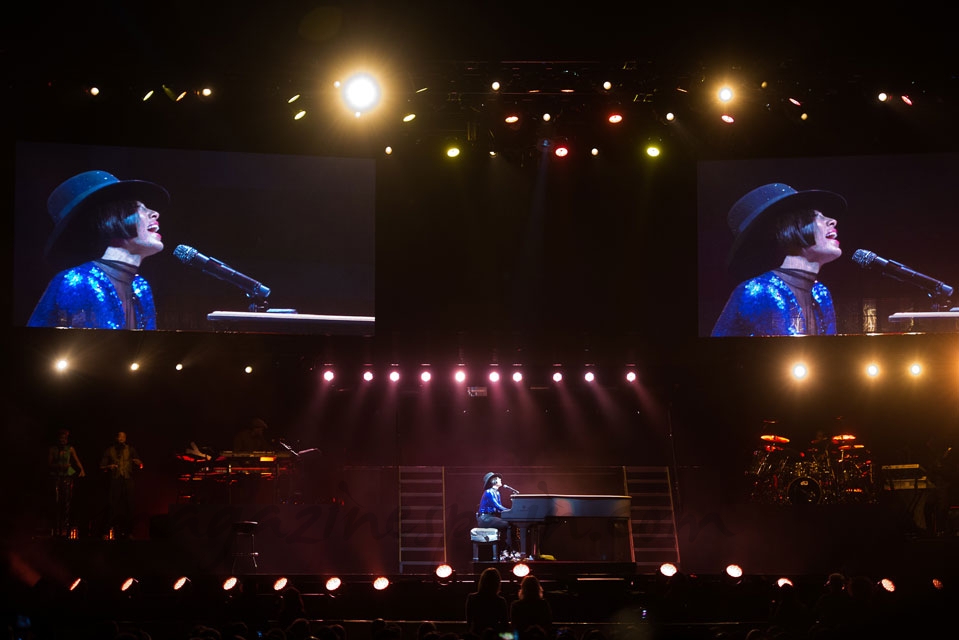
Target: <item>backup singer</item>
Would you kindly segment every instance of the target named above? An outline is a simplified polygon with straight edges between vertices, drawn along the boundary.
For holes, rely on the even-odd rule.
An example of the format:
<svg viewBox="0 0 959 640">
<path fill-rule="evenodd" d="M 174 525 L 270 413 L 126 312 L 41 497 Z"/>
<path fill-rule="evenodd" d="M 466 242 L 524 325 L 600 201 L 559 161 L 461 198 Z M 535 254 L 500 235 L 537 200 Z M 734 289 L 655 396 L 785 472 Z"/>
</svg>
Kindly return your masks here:
<svg viewBox="0 0 959 640">
<path fill-rule="evenodd" d="M 68 536 L 71 528 L 71 507 L 73 498 L 75 478 L 85 478 L 85 471 L 74 447 L 69 442 L 70 431 L 64 428 L 57 431 L 58 439 L 57 444 L 50 447 L 48 455 L 48 465 L 53 478 L 54 498 L 54 518 L 52 530 L 52 536 Z"/>
<path fill-rule="evenodd" d="M 116 537 L 127 538 L 132 534 L 134 503 L 134 471 L 143 469 L 143 462 L 139 459 L 136 449 L 127 443 L 127 433 L 119 431 L 113 444 L 104 451 L 100 464 L 100 469 L 108 474 L 109 480 L 108 527 L 113 530 Z"/>
</svg>

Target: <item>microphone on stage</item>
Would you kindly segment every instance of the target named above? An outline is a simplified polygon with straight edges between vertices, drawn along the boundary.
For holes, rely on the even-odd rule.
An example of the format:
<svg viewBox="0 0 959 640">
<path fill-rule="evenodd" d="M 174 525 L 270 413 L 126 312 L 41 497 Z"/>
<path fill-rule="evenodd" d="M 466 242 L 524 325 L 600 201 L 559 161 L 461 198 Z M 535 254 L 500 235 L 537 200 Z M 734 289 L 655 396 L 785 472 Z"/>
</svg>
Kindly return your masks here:
<svg viewBox="0 0 959 640">
<path fill-rule="evenodd" d="M 519 491 L 506 484 L 502 484 L 503 488 L 510 490 L 513 494 L 517 494 L 520 493 Z"/>
<path fill-rule="evenodd" d="M 198 268 L 203 272 L 230 283 L 245 291 L 249 297 L 256 299 L 266 299 L 270 294 L 270 288 L 255 280 L 233 269 L 221 262 L 211 257 L 204 255 L 193 248 L 185 245 L 178 245 L 174 251 L 174 256 L 185 264 Z"/>
<path fill-rule="evenodd" d="M 954 288 L 940 281 L 915 271 L 897 262 L 879 257 L 874 252 L 858 249 L 852 256 L 852 260 L 864 268 L 877 267 L 883 274 L 900 281 L 912 284 L 924 289 L 937 296 L 951 297 Z"/>
</svg>

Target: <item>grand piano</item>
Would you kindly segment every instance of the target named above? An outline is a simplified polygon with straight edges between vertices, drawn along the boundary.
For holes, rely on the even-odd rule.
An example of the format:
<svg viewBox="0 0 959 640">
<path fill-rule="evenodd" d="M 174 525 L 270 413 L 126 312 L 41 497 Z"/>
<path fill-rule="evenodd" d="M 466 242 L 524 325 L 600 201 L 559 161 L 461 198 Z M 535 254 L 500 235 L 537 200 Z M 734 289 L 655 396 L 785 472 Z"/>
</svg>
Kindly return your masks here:
<svg viewBox="0 0 959 640">
<path fill-rule="evenodd" d="M 559 561 L 634 562 L 630 526 L 631 497 L 627 495 L 567 495 L 545 494 L 514 494 L 511 498 L 510 510 L 503 512 L 502 517 L 510 523 L 511 527 L 519 532 L 520 548 L 515 550 L 534 558 L 548 555 Z"/>
</svg>

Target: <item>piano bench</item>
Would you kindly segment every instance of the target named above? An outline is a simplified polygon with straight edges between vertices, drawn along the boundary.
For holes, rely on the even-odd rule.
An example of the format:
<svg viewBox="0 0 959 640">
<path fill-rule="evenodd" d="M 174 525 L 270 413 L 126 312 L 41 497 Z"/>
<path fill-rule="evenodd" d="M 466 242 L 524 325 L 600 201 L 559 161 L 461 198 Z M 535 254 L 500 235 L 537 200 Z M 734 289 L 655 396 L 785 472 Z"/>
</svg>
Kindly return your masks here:
<svg viewBox="0 0 959 640">
<path fill-rule="evenodd" d="M 495 528 L 474 528 L 470 530 L 470 536 L 473 547 L 473 562 L 479 562 L 479 551 L 480 545 L 491 547 L 492 553 L 492 561 L 498 561 L 498 537 L 499 531 Z"/>
</svg>

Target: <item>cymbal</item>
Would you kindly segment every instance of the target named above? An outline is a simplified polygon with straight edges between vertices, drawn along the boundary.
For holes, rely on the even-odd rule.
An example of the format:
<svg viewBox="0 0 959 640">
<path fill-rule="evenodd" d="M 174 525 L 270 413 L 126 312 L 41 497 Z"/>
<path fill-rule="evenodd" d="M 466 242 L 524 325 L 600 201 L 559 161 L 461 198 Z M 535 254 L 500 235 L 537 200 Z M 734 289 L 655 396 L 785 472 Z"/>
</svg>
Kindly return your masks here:
<svg viewBox="0 0 959 640">
<path fill-rule="evenodd" d="M 765 434 L 760 436 L 761 439 L 765 441 L 779 443 L 789 443 L 790 441 L 788 438 L 776 435 L 769 434 Z"/>
<path fill-rule="evenodd" d="M 856 439 L 856 435 L 846 434 L 837 435 L 832 437 L 832 441 L 836 443 L 841 442 L 847 441 L 851 441 Z"/>
</svg>

